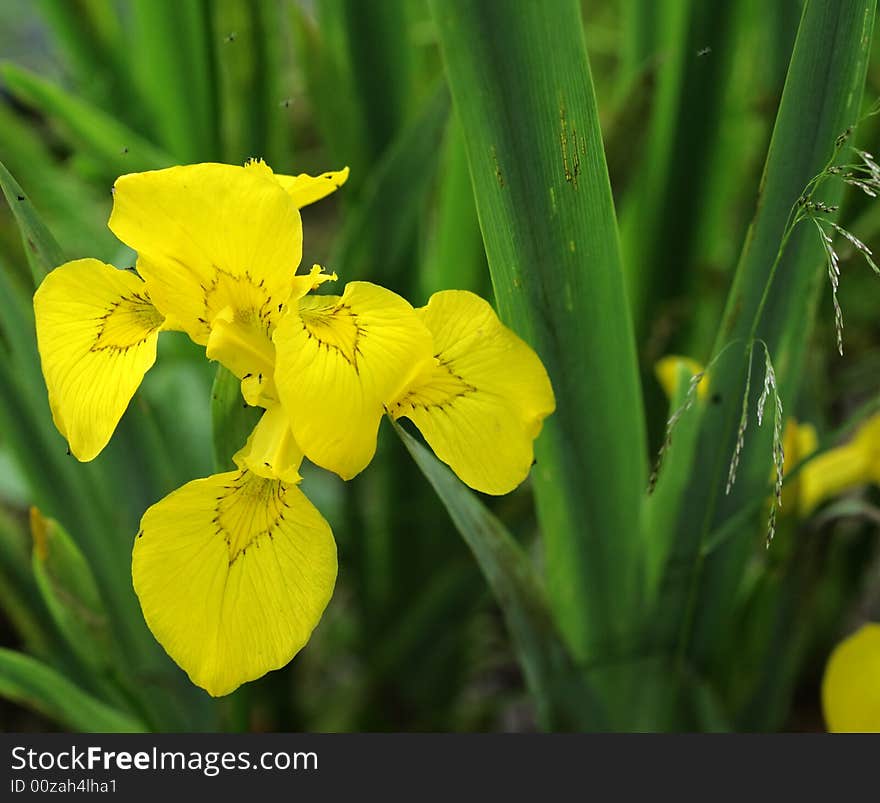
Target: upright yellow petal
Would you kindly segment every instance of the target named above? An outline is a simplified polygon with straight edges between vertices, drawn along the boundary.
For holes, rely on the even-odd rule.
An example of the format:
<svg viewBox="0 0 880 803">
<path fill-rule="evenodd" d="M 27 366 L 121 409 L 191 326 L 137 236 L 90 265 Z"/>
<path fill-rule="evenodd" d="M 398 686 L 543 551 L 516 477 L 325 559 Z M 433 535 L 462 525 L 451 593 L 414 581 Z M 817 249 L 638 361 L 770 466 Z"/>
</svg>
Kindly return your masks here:
<svg viewBox="0 0 880 803">
<path fill-rule="evenodd" d="M 386 406 L 396 398 L 431 358 L 431 336 L 410 305 L 395 293 L 367 282 L 348 283 L 342 296 L 307 296 L 301 300 L 298 310 L 291 309 L 275 330 L 276 360 L 275 381 L 296 440 L 312 462 L 349 479 L 366 467 L 375 452 L 378 427 Z"/>
<path fill-rule="evenodd" d="M 313 176 L 306 174 L 300 174 L 295 176 L 275 175 L 276 179 L 290 196 L 298 208 L 304 207 L 324 198 L 337 190 L 346 182 L 349 175 L 349 168 L 345 166 L 343 170 L 326 172 L 318 176 Z"/>
<path fill-rule="evenodd" d="M 298 470 L 304 455 L 295 440 L 286 414 L 280 404 L 276 403 L 266 410 L 249 437 L 245 446 L 234 455 L 233 460 L 240 469 L 247 469 L 259 476 L 270 479 L 278 479 L 294 484 L 301 480 Z"/>
<path fill-rule="evenodd" d="M 274 322 L 291 291 L 292 278 L 301 259 L 302 229 L 298 208 L 269 171 L 223 164 L 205 163 L 121 176 L 115 183 L 110 228 L 124 242 L 138 252 L 138 270 L 147 282 L 154 303 L 169 319 L 169 325 L 184 330 L 199 344 L 207 345 L 214 319 L 223 312 L 226 326 L 244 330 L 242 337 L 269 339 Z"/>
<path fill-rule="evenodd" d="M 826 724 L 829 732 L 845 732 L 880 733 L 880 624 L 870 623 L 863 626 L 855 633 L 838 644 L 829 658 L 822 684 L 822 702 Z"/>
<path fill-rule="evenodd" d="M 94 259 L 82 259 L 67 263 L 55 269 L 43 280 L 34 297 L 37 340 L 53 418 L 58 429 L 68 441 L 72 453 L 82 461 L 92 460 L 106 445 L 143 377 L 155 361 L 158 335 L 164 319 L 152 304 L 144 282 L 131 272 L 120 270 Z"/>
<path fill-rule="evenodd" d="M 676 355 L 668 355 L 663 357 L 655 363 L 654 369 L 656 377 L 664 392 L 669 399 L 675 398 L 679 385 L 679 379 L 683 370 L 691 377 L 704 372 L 704 367 L 699 362 L 688 357 Z M 704 376 L 700 381 L 697 387 L 697 397 L 701 400 L 705 399 L 709 391 L 709 384 L 708 377 Z"/>
<path fill-rule="evenodd" d="M 491 306 L 484 300 L 470 292 L 453 290 L 433 294 L 427 306 L 417 311 L 433 336 L 435 359 L 389 409 L 394 418 L 407 417 L 415 423 L 437 455 L 469 486 L 485 493 L 499 495 L 511 491 L 525 479 L 533 462 L 533 442 L 541 430 L 543 419 L 555 410 L 554 395 L 543 364 L 531 348 L 501 323 Z"/>
<path fill-rule="evenodd" d="M 134 585 L 148 626 L 171 657 L 187 672 L 193 682 L 215 697 L 228 694 L 240 685 L 286 664 L 305 645 L 332 595 L 337 569 L 335 544 L 328 524 L 296 486 L 243 471 L 220 474 L 186 484 L 145 511 L 134 547 L 132 571 Z"/>
</svg>

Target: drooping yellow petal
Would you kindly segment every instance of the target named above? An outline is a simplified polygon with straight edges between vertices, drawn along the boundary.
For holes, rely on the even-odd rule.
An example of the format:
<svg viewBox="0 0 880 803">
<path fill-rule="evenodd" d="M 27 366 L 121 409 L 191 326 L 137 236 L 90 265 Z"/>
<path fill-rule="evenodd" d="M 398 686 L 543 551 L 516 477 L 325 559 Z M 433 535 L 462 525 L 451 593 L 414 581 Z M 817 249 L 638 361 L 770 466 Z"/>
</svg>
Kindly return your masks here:
<svg viewBox="0 0 880 803">
<path fill-rule="evenodd" d="M 654 368 L 657 379 L 667 397 L 673 399 L 678 391 L 681 372 L 686 371 L 689 376 L 693 377 L 704 372 L 704 367 L 698 362 L 688 357 L 676 355 L 666 355 L 656 362 Z M 703 376 L 697 387 L 697 398 L 703 400 L 707 397 L 709 390 L 708 376 Z"/>
<path fill-rule="evenodd" d="M 296 486 L 243 471 L 220 474 L 186 484 L 145 511 L 134 547 L 132 568 L 133 584 L 149 628 L 171 657 L 187 672 L 193 682 L 215 696 L 228 694 L 240 685 L 286 664 L 305 645 L 332 595 L 337 569 L 335 544 L 328 524 Z"/>
<path fill-rule="evenodd" d="M 290 419 L 295 438 L 309 460 L 349 480 L 367 466 L 375 451 L 378 426 L 386 406 L 400 394 L 431 357 L 431 336 L 410 305 L 395 293 L 364 281 L 348 283 L 342 296 L 307 296 L 301 300 L 298 310 L 290 310 L 275 329 L 276 361 L 275 380 L 282 403 Z"/>
<path fill-rule="evenodd" d="M 870 480 L 876 483 L 880 482 L 880 414 L 874 414 L 859 426 L 854 436 L 853 441 L 870 462 L 872 466 Z"/>
<path fill-rule="evenodd" d="M 217 360 L 242 380 L 241 387 L 244 398 L 250 406 L 270 407 L 278 404 L 278 394 L 274 381 L 275 347 L 271 339 L 277 317 L 273 315 L 265 326 L 250 326 L 241 322 L 235 310 L 230 306 L 219 312 L 213 320 L 206 348 L 208 359 Z M 298 274 L 292 277 L 288 304 L 298 305 L 301 298 L 327 281 L 336 280 L 336 274 L 324 274 L 320 266 L 314 265 L 308 274 Z M 279 305 L 277 312 L 281 314 L 287 305 Z"/>
<path fill-rule="evenodd" d="M 268 328 L 243 326 L 236 319 L 236 310 L 229 306 L 219 312 L 213 320 L 211 331 L 206 346 L 206 354 L 209 359 L 218 360 L 233 373 L 239 377 L 256 369 L 265 372 L 267 376 L 271 375 L 274 364 L 274 349 L 269 335 Z"/>
<path fill-rule="evenodd" d="M 346 182 L 349 175 L 349 167 L 345 168 L 339 171 L 330 171 L 317 176 L 301 174 L 295 176 L 275 175 L 276 179 L 290 196 L 299 209 L 324 198 L 337 190 Z"/>
<path fill-rule="evenodd" d="M 168 317 L 170 325 L 185 331 L 199 344 L 207 345 L 214 319 L 223 312 L 226 327 L 244 330 L 240 337 L 269 340 L 274 321 L 289 298 L 292 279 L 301 257 L 302 229 L 299 210 L 266 166 L 265 170 L 221 164 L 205 163 L 121 176 L 115 183 L 110 228 L 124 242 L 138 252 L 138 270 L 146 281 L 155 305 Z"/>
<path fill-rule="evenodd" d="M 880 733 L 880 624 L 868 623 L 836 646 L 829 659 L 822 683 L 822 704 L 828 732 L 847 732 Z"/>
<path fill-rule="evenodd" d="M 83 259 L 67 263 L 53 270 L 42 282 L 33 297 L 38 345 L 52 413 L 56 427 L 68 441 L 72 453 L 81 461 L 91 461 L 106 445 L 146 372 L 155 363 L 158 334 L 164 319 L 152 304 L 143 281 L 131 272 L 120 270 L 94 259 Z"/>
<path fill-rule="evenodd" d="M 259 476 L 269 479 L 279 479 L 289 483 L 298 483 L 301 479 L 298 469 L 302 461 L 303 454 L 293 436 L 287 416 L 280 404 L 276 403 L 266 410 L 252 432 L 245 446 L 233 456 L 234 463 L 242 470 L 247 469 Z"/>
<path fill-rule="evenodd" d="M 433 336 L 435 359 L 389 410 L 394 418 L 407 417 L 414 422 L 437 455 L 469 486 L 485 493 L 499 495 L 511 491 L 525 479 L 533 462 L 533 442 L 540 432 L 543 420 L 555 410 L 554 395 L 543 364 L 531 348 L 501 323 L 491 306 L 485 300 L 469 292 L 452 290 L 434 294 L 426 307 L 417 311 Z"/>
<path fill-rule="evenodd" d="M 242 381 L 242 394 L 250 406 L 268 406 L 278 402 L 273 379 L 275 355 L 270 326 L 258 327 L 241 324 L 236 318 L 236 311 L 231 307 L 226 307 L 213 320 L 206 347 L 206 355 L 209 359 L 218 361 Z"/>
<path fill-rule="evenodd" d="M 801 516 L 806 517 L 824 502 L 847 491 L 866 483 L 873 468 L 865 460 L 865 455 L 850 443 L 830 450 L 817 456 L 804 468 L 799 477 L 800 482 L 799 511 Z"/>
<path fill-rule="evenodd" d="M 804 467 L 800 475 L 799 513 L 806 517 L 825 501 L 862 485 L 880 482 L 880 415 L 875 415 L 862 424 L 849 442 L 820 454 Z"/>
</svg>

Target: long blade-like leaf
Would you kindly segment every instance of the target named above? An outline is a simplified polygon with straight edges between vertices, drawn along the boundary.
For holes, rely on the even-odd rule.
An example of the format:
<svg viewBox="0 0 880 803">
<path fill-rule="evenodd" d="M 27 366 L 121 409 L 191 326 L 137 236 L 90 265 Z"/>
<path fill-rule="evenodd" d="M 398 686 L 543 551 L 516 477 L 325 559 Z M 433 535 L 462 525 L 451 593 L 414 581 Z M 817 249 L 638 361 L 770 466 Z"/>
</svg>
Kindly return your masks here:
<svg viewBox="0 0 880 803">
<path fill-rule="evenodd" d="M 35 286 L 39 284 L 47 273 L 65 261 L 60 247 L 34 210 L 25 193 L 0 161 L 0 187 L 18 223 Z"/>
<path fill-rule="evenodd" d="M 281 23 L 281 5 L 257 0 L 217 0 L 209 5 L 215 43 L 216 79 L 224 161 L 242 164 L 248 157 L 262 156 L 280 172 L 292 172 L 288 160 L 289 112 L 283 91 L 282 41 L 275 34 Z"/>
<path fill-rule="evenodd" d="M 46 115 L 48 119 L 58 122 L 72 141 L 99 162 L 104 174 L 113 176 L 130 172 L 163 168 L 174 164 L 174 159 L 149 141 L 106 113 L 59 87 L 30 72 L 12 64 L 5 64 L 0 72 L 6 85 L 16 98 Z"/>
<path fill-rule="evenodd" d="M 185 162 L 205 161 L 218 157 L 215 85 L 212 76 L 214 43 L 208 17 L 208 3 L 201 0 L 135 0 L 131 4 L 136 45 L 133 51 L 134 70 L 140 92 L 150 112 L 162 145 L 178 160 Z"/>
<path fill-rule="evenodd" d="M 52 668 L 29 656 L 0 647 L 0 696 L 34 709 L 72 730 L 97 733 L 134 732 L 144 732 L 148 729 L 142 722 L 90 696 Z"/>
<path fill-rule="evenodd" d="M 628 641 L 639 600 L 642 561 L 639 524 L 639 500 L 646 478 L 644 427 L 635 348 L 620 261 L 617 230 L 578 3 L 566 0 L 551 3 L 454 0 L 437 0 L 432 4 L 453 97 L 465 135 L 480 222 L 501 317 L 535 348 L 548 369 L 558 404 L 537 445 L 535 489 L 545 544 L 549 594 L 561 627 L 577 655 L 584 658 L 616 652 Z"/>
<path fill-rule="evenodd" d="M 583 676 L 577 673 L 569 652 L 558 633 L 534 568 L 526 556 L 504 527 L 455 476 L 424 447 L 396 423 L 395 428 L 410 453 L 444 504 L 455 526 L 473 553 L 503 613 L 528 683 L 537 701 L 542 720 L 547 727 L 585 729 L 604 728 L 604 717 Z"/>
<path fill-rule="evenodd" d="M 444 85 L 438 85 L 430 96 L 425 100 L 419 113 L 387 150 L 370 175 L 355 208 L 350 212 L 339 236 L 330 263 L 331 269 L 338 269 L 347 280 L 380 274 L 383 282 L 405 293 L 415 278 L 406 272 L 409 253 L 423 208 L 423 200 L 429 189 L 436 165 L 450 106 L 449 94 Z M 394 216 L 385 214 L 390 207 L 396 209 Z"/>
</svg>

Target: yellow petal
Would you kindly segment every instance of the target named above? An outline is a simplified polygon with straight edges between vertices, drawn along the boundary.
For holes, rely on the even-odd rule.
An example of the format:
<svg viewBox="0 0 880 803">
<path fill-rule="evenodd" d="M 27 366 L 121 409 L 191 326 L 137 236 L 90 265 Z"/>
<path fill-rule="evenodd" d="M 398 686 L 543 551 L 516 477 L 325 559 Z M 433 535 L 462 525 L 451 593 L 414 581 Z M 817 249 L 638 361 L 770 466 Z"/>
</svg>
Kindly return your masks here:
<svg viewBox="0 0 880 803">
<path fill-rule="evenodd" d="M 875 414 L 859 426 L 852 440 L 859 450 L 863 452 L 873 465 L 874 469 L 871 476 L 872 481 L 877 482 L 880 477 L 880 414 Z"/>
<path fill-rule="evenodd" d="M 525 479 L 533 462 L 533 442 L 541 430 L 542 420 L 555 410 L 554 395 L 543 364 L 530 347 L 501 323 L 491 306 L 485 300 L 469 292 L 452 290 L 433 294 L 426 308 L 417 310 L 433 336 L 436 358 L 389 410 L 394 418 L 407 417 L 414 422 L 437 455 L 469 486 L 485 493 L 499 495 L 511 491 Z"/>
<path fill-rule="evenodd" d="M 278 401 L 273 379 L 275 356 L 275 349 L 270 337 L 270 329 L 250 326 L 237 320 L 235 310 L 231 307 L 225 307 L 213 320 L 206 347 L 206 355 L 209 359 L 218 361 L 242 381 L 242 394 L 250 406 L 268 406 Z"/>
<path fill-rule="evenodd" d="M 822 702 L 826 724 L 829 732 L 849 732 L 880 733 L 880 624 L 868 623 L 836 646 L 829 659 L 822 683 Z"/>
<path fill-rule="evenodd" d="M 229 307 L 233 313 L 227 324 L 247 329 L 255 337 L 269 338 L 274 321 L 290 294 L 292 278 L 301 258 L 302 240 L 301 218 L 295 205 L 269 171 L 221 164 L 206 163 L 122 176 L 115 183 L 110 228 L 124 242 L 138 252 L 138 270 L 146 281 L 155 305 L 168 317 L 170 325 L 185 331 L 199 344 L 207 344 L 214 318 Z"/>
<path fill-rule="evenodd" d="M 431 356 L 431 336 L 407 301 L 390 291 L 364 281 L 348 283 L 342 296 L 305 296 L 296 310 L 291 309 L 275 329 L 276 361 L 275 381 L 296 440 L 312 462 L 349 479 L 366 467 L 375 452 L 378 427 L 386 405 L 398 396 Z"/>
<path fill-rule="evenodd" d="M 117 269 L 94 259 L 83 259 L 67 263 L 55 269 L 43 280 L 34 297 L 37 340 L 53 418 L 58 429 L 68 441 L 72 453 L 82 461 L 92 460 L 106 445 L 143 377 L 155 361 L 158 333 L 164 320 L 150 301 L 144 282 L 133 273 Z"/>
<path fill-rule="evenodd" d="M 704 372 L 704 367 L 698 362 L 688 357 L 676 355 L 667 355 L 656 362 L 654 368 L 656 377 L 664 392 L 669 399 L 675 398 L 678 391 L 681 374 L 684 370 L 689 378 Z M 709 384 L 708 377 L 704 376 L 700 381 L 697 388 L 697 397 L 701 400 L 705 399 L 709 391 Z"/>
<path fill-rule="evenodd" d="M 248 472 L 231 472 L 189 482 L 147 510 L 134 545 L 132 571 L 134 585 L 148 626 L 171 657 L 187 672 L 192 681 L 214 696 L 228 694 L 240 685 L 286 664 L 305 645 L 332 595 L 337 569 L 335 544 L 328 524 L 295 485 L 258 477 Z"/>
<path fill-rule="evenodd" d="M 805 517 L 827 500 L 872 481 L 877 470 L 872 452 L 866 448 L 857 436 L 853 441 L 820 454 L 804 467 L 798 477 L 799 483 L 799 514 Z"/>
<path fill-rule="evenodd" d="M 793 418 L 788 421 L 792 431 L 792 436 L 784 435 L 790 438 L 787 448 L 791 448 L 791 453 L 794 457 L 793 465 L 804 460 L 818 450 L 818 435 L 815 427 L 809 423 L 799 423 Z"/>
<path fill-rule="evenodd" d="M 795 468 L 800 463 L 814 453 L 818 447 L 818 437 L 815 427 L 808 423 L 800 423 L 791 416 L 786 422 L 783 437 L 783 450 L 787 467 Z M 803 490 L 802 479 L 805 471 L 809 471 L 809 466 L 805 466 L 801 472 L 783 486 L 783 494 L 782 507 L 783 511 L 795 511 L 800 515 L 804 515 L 804 508 L 802 500 Z M 775 482 L 776 477 L 775 468 L 770 473 L 770 483 Z"/>
<path fill-rule="evenodd" d="M 318 176 L 313 176 L 306 174 L 300 174 L 295 176 L 275 175 L 276 179 L 290 196 L 298 208 L 304 207 L 324 198 L 338 189 L 346 182 L 349 175 L 349 168 L 345 166 L 343 170 L 326 172 Z"/>
<path fill-rule="evenodd" d="M 319 264 L 313 265 L 308 274 L 299 274 L 294 277 L 289 303 L 298 305 L 299 300 L 308 293 L 315 290 L 327 281 L 336 281 L 338 278 L 336 273 L 327 274 L 323 272 L 323 269 Z"/>
<path fill-rule="evenodd" d="M 240 469 L 247 469 L 259 476 L 270 479 L 279 479 L 289 483 L 298 483 L 301 479 L 298 470 L 304 456 L 293 436 L 287 416 L 279 403 L 267 408 L 249 437 L 247 443 L 232 459 Z"/>
</svg>

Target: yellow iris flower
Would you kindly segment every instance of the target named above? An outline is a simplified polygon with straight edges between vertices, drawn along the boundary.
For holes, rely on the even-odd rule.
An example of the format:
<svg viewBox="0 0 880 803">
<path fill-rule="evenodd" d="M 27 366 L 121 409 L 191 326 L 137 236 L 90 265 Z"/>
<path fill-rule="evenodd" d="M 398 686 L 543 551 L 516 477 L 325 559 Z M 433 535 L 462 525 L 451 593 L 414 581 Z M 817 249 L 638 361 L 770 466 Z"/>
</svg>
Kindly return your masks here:
<svg viewBox="0 0 880 803">
<path fill-rule="evenodd" d="M 822 704 L 828 732 L 880 732 L 880 624 L 868 623 L 837 645 L 830 657 L 825 670 L 822 685 Z"/>
<path fill-rule="evenodd" d="M 880 484 L 880 413 L 861 424 L 850 441 L 813 457 L 792 480 L 784 485 L 782 511 L 795 511 L 802 518 L 806 518 L 823 503 L 845 492 L 869 483 Z M 783 435 L 783 446 L 787 466 L 794 467 L 818 450 L 818 437 L 815 427 L 808 423 L 801 423 L 790 417 L 786 423 Z M 680 372 L 685 371 L 693 377 L 704 368 L 692 359 L 675 355 L 668 355 L 657 362 L 654 372 L 667 397 L 672 398 L 678 387 Z M 707 375 L 701 380 L 697 391 L 699 399 L 704 400 L 709 393 L 709 379 Z"/>
<path fill-rule="evenodd" d="M 155 356 L 160 331 L 181 330 L 240 379 L 244 401 L 265 411 L 246 442 L 233 458 L 238 470 L 191 481 L 146 510 L 133 549 L 132 578 L 148 626 L 172 658 L 208 693 L 219 696 L 288 662 L 308 640 L 332 594 L 337 571 L 335 542 L 328 525 L 298 487 L 303 456 L 349 480 L 371 462 L 382 415 L 411 418 L 437 453 L 469 486 L 494 495 L 511 491 L 527 477 L 533 458 L 533 441 L 556 404 L 547 374 L 535 353 L 500 322 L 488 303 L 468 292 L 436 293 L 424 309 L 415 310 L 402 297 L 369 282 L 349 282 L 340 295 L 311 295 L 322 283 L 337 279 L 316 266 L 307 274 L 295 274 L 302 252 L 301 207 L 325 196 L 346 182 L 348 169 L 316 176 L 278 176 L 260 160 L 245 165 L 199 164 L 123 176 L 115 183 L 110 229 L 137 253 L 136 274 L 90 259 L 76 260 L 53 270 L 34 296 L 38 343 L 54 421 L 78 460 L 91 460 L 104 448 Z"/>
</svg>

